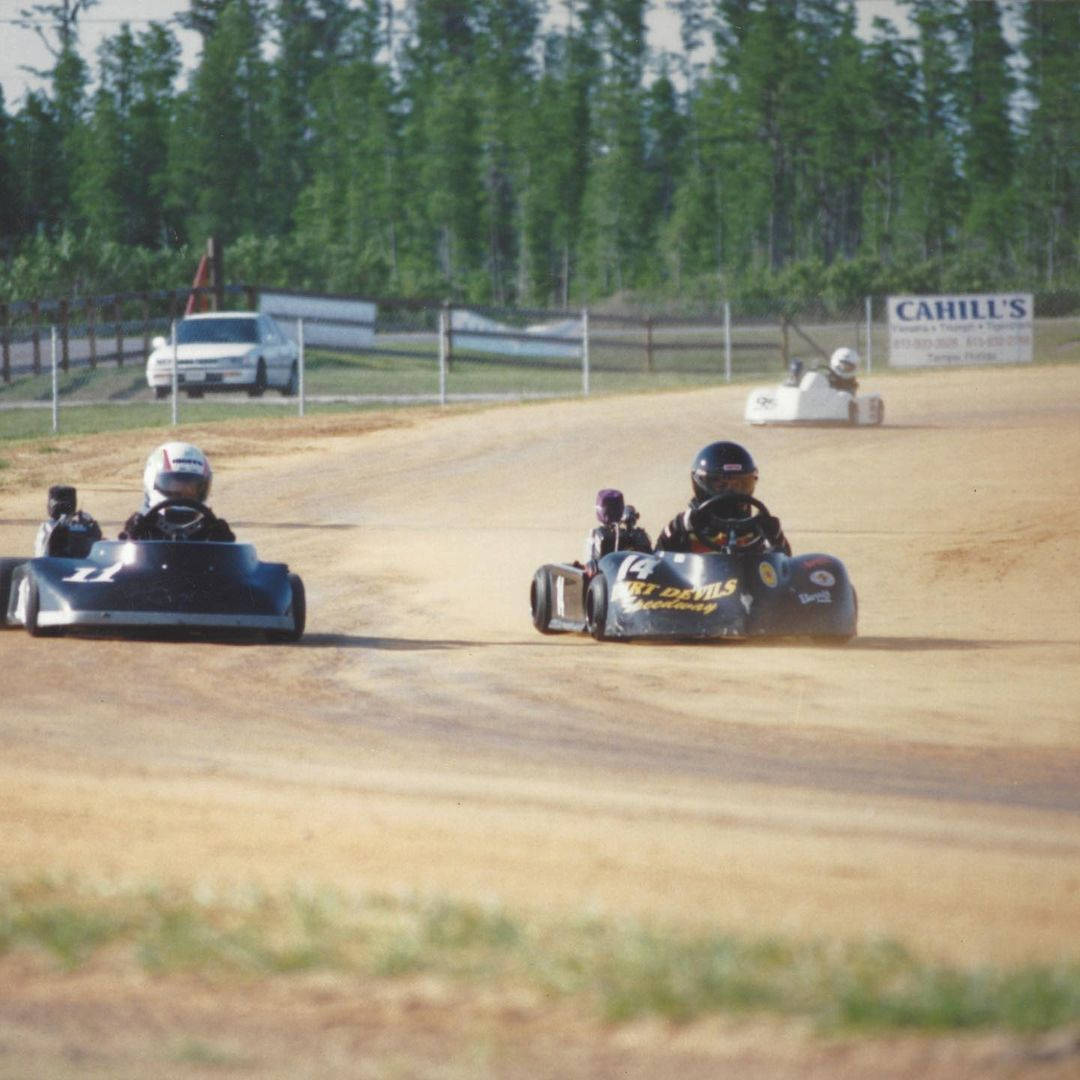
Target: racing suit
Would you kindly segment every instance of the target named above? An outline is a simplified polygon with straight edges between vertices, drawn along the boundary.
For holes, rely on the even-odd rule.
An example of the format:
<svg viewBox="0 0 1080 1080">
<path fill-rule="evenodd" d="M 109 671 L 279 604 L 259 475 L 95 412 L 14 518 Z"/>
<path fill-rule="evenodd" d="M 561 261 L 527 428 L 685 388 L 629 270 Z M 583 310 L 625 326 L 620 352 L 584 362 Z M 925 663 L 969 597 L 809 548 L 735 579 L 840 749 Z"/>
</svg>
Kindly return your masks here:
<svg viewBox="0 0 1080 1080">
<path fill-rule="evenodd" d="M 692 498 L 687 509 L 671 520 L 662 530 L 656 544 L 657 550 L 694 553 L 707 553 L 713 550 L 701 543 L 691 523 L 692 514 L 702 502 Z M 737 543 L 740 550 L 750 552 L 762 549 L 780 551 L 790 556 L 792 551 L 778 518 L 770 515 L 761 519 L 763 538 L 752 542 L 748 536 L 746 545 Z"/>
<path fill-rule="evenodd" d="M 43 522 L 35 539 L 35 556 L 54 556 L 72 558 L 86 558 L 94 542 L 102 538 L 102 532 L 99 525 L 93 517 L 84 511 L 80 510 L 74 513 L 61 515 Z"/>
</svg>

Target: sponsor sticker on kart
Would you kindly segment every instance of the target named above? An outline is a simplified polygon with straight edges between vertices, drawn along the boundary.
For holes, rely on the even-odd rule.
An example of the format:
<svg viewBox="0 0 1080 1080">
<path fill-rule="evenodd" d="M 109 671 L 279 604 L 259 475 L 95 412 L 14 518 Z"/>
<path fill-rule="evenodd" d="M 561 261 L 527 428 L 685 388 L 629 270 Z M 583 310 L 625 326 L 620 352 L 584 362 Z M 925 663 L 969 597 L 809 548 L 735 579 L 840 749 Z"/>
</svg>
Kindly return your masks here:
<svg viewBox="0 0 1080 1080">
<path fill-rule="evenodd" d="M 832 598 L 831 593 L 827 590 L 822 590 L 815 593 L 799 593 L 798 598 L 801 604 L 805 605 L 817 603 L 818 604 L 832 604 Z"/>
<path fill-rule="evenodd" d="M 836 580 L 832 573 L 826 570 L 822 569 L 812 571 L 809 576 L 810 581 L 817 585 L 827 588 L 831 588 L 836 584 Z"/>
<path fill-rule="evenodd" d="M 759 574 L 762 581 L 768 588 L 775 588 L 778 581 L 775 569 L 771 563 L 765 562 L 759 563 Z"/>
</svg>

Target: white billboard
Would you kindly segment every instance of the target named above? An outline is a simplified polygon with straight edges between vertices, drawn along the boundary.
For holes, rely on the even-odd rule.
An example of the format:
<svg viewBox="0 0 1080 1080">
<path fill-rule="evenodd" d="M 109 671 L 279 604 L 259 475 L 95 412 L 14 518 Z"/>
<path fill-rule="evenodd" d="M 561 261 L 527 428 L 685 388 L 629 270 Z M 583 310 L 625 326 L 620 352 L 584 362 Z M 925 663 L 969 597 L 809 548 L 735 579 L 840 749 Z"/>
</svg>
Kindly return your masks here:
<svg viewBox="0 0 1080 1080">
<path fill-rule="evenodd" d="M 528 326 L 523 329 L 500 323 L 470 311 L 454 309 L 450 312 L 454 346 L 464 350 L 502 354 L 510 356 L 580 358 L 583 329 L 581 319 L 568 319 L 558 323 Z"/>
<path fill-rule="evenodd" d="M 903 367 L 1025 363 L 1033 360 L 1033 295 L 1020 293 L 991 293 L 888 297 L 889 365 Z"/>
</svg>

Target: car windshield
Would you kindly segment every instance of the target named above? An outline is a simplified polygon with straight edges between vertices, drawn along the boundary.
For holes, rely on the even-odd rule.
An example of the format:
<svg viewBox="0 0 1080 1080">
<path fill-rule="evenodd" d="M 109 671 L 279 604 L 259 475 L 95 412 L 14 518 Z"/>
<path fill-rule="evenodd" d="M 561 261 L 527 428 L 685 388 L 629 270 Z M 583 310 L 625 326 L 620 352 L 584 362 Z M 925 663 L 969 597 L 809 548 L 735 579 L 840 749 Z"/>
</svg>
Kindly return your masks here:
<svg viewBox="0 0 1080 1080">
<path fill-rule="evenodd" d="M 177 331 L 177 344 L 212 343 L 258 343 L 257 328 L 255 318 L 236 318 L 202 319 L 183 320 L 179 325 Z"/>
</svg>

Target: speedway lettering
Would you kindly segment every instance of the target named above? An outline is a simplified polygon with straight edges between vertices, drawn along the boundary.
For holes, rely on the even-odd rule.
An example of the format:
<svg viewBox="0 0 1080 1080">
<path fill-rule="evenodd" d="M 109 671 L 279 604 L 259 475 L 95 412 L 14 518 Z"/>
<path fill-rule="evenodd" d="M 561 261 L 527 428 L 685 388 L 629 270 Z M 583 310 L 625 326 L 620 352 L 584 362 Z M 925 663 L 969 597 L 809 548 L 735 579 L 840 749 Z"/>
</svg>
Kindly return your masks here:
<svg viewBox="0 0 1080 1080">
<path fill-rule="evenodd" d="M 613 598 L 621 603 L 628 613 L 646 610 L 674 610 L 699 612 L 706 615 L 714 612 L 718 606 L 715 601 L 732 595 L 737 587 L 737 578 L 731 578 L 721 582 L 714 582 L 698 588 L 681 588 L 638 580 L 634 581 L 625 580 L 617 583 L 613 591 Z"/>
</svg>

